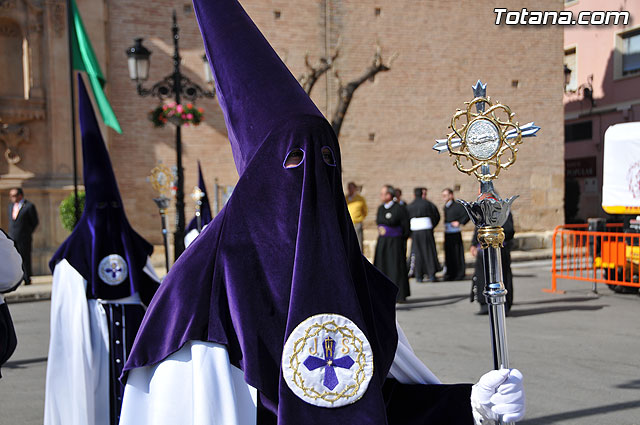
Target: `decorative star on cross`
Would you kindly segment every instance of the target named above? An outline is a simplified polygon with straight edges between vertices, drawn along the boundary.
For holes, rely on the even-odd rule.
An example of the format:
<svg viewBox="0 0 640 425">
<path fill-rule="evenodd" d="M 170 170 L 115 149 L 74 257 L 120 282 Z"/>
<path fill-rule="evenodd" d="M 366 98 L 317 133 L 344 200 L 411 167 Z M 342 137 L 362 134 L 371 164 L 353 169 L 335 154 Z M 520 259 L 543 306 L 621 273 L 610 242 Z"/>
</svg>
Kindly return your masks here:
<svg viewBox="0 0 640 425">
<path fill-rule="evenodd" d="M 310 372 L 324 366 L 324 374 L 323 385 L 331 390 L 332 390 L 338 385 L 339 381 L 334 368 L 337 367 L 346 369 L 350 369 L 353 365 L 354 361 L 351 357 L 347 356 L 335 358 L 335 342 L 331 337 L 327 337 L 323 342 L 324 358 L 309 356 L 303 363 Z"/>
<path fill-rule="evenodd" d="M 119 274 L 123 271 L 122 267 L 119 267 L 117 262 L 112 262 L 110 267 L 105 268 L 105 272 L 111 274 L 112 278 L 116 279 L 118 275 Z"/>
</svg>

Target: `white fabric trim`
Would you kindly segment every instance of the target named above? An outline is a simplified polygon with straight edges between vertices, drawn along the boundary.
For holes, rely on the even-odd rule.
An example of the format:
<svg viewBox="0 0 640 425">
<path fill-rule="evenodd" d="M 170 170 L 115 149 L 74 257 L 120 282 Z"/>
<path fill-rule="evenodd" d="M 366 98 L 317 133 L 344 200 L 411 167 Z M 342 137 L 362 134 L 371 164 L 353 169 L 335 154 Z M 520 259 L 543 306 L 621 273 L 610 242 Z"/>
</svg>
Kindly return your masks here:
<svg viewBox="0 0 640 425">
<path fill-rule="evenodd" d="M 201 232 L 200 231 L 199 233 L 197 229 L 193 229 L 187 233 L 184 238 L 185 248 L 186 249 L 196 238 Z M 209 224 L 209 223 L 204 226 L 203 226 L 201 231 L 204 231 Z"/>
<path fill-rule="evenodd" d="M 86 283 L 82 276 L 64 259 L 56 265 L 54 270 L 51 302 L 50 341 L 46 375 L 44 425 L 109 425 L 108 330 L 105 313 L 101 305 L 95 300 L 87 301 L 85 293 Z"/>
<path fill-rule="evenodd" d="M 138 292 L 131 296 L 115 300 L 86 300 L 86 281 L 64 258 L 54 269 L 51 299 L 50 340 L 46 375 L 44 425 L 109 425 L 110 410 L 109 401 L 109 333 L 106 315 L 103 304 L 113 303 L 128 304 L 140 304 L 140 298 Z M 144 271 L 153 278 L 159 281 L 148 258 Z"/>
<path fill-rule="evenodd" d="M 409 384 L 441 384 L 441 382 L 429 369 L 422 361 L 418 359 L 398 322 L 396 320 L 396 325 L 398 336 L 398 345 L 393 363 L 388 376 L 397 379 L 400 383 Z"/>
<path fill-rule="evenodd" d="M 151 259 L 152 258 L 148 257 L 147 262 L 143 270 L 144 272 L 152 278 L 159 283 L 161 283 L 162 279 L 158 277 L 152 264 Z"/>
<path fill-rule="evenodd" d="M 14 245 L 14 242 L 8 238 L 3 232 L 0 232 L 0 291 L 7 290 L 13 287 L 20 281 L 23 276 L 22 264 L 22 260 Z"/>
<path fill-rule="evenodd" d="M 121 414 L 120 425 L 176 425 L 247 425 L 256 423 L 257 411 L 257 391 L 244 382 L 242 371 L 231 365 L 226 348 L 220 344 L 198 341 L 189 341 L 185 346 L 158 364 L 132 370 L 129 374 L 125 390 Z"/>
<path fill-rule="evenodd" d="M 14 242 L 7 237 L 3 232 L 0 232 L 0 291 L 5 291 L 10 289 L 18 283 L 23 278 L 22 260 L 14 245 Z M 0 293 L 0 305 L 5 303 L 4 298 L 2 293 Z"/>
<path fill-rule="evenodd" d="M 433 228 L 432 221 L 430 217 L 415 217 L 410 219 L 410 230 L 413 231 L 428 230 Z"/>
<path fill-rule="evenodd" d="M 185 249 L 194 241 L 199 234 L 199 233 L 197 229 L 193 229 L 187 233 L 184 238 Z"/>
</svg>

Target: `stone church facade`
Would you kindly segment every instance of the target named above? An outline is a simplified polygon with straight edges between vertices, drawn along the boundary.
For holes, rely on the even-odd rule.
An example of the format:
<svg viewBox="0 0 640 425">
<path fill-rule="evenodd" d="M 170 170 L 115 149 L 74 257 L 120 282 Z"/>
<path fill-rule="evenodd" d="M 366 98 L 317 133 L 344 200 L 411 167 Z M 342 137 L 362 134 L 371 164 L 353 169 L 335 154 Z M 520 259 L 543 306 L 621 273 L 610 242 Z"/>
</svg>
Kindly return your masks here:
<svg viewBox="0 0 640 425">
<path fill-rule="evenodd" d="M 478 183 L 454 169 L 451 157 L 431 151 L 435 139 L 445 137 L 452 114 L 472 97 L 471 87 L 479 77 L 488 84 L 488 95 L 510 106 L 521 124 L 534 120 L 542 129 L 536 138 L 524 140 L 515 167 L 503 173 L 495 184 L 503 196 L 521 194 L 513 209 L 518 231 L 546 231 L 563 222 L 564 171 L 563 118 L 563 33 L 561 27 L 496 26 L 493 1 L 395 0 L 380 1 L 308 0 L 244 0 L 244 6 L 297 78 L 306 71 L 305 56 L 313 63 L 340 50 L 334 66 L 340 80 L 330 71 L 320 78 L 310 96 L 330 120 L 338 102 L 337 88 L 360 76 L 371 63 L 378 44 L 384 61 L 397 54 L 390 71 L 380 73 L 357 89 L 340 133 L 344 182 L 353 181 L 361 185 L 371 213 L 365 222 L 365 238 L 372 243 L 376 236 L 374 219 L 380 185 L 390 183 L 403 189 L 405 200 L 411 201 L 413 186 L 428 186 L 430 198 L 439 206 L 441 188 L 453 187 L 461 199 L 475 199 Z M 71 131 L 66 11 L 65 0 L 0 0 L 0 69 L 7 70 L 0 73 L 0 139 L 5 158 L 0 158 L 0 226 L 7 228 L 8 188 L 21 185 L 40 212 L 41 224 L 34 237 L 34 272 L 45 273 L 48 259 L 67 234 L 59 222 L 58 204 L 72 189 Z M 175 131 L 171 126 L 156 130 L 146 116 L 160 102 L 155 98 L 137 96 L 135 83 L 129 79 L 125 51 L 138 36 L 152 53 L 148 87 L 172 72 L 171 12 L 177 10 L 183 70 L 188 77 L 209 90 L 203 71 L 203 47 L 190 1 L 76 0 L 107 82 L 106 91 L 124 134 L 102 127 L 130 222 L 139 233 L 156 245 L 161 245 L 160 220 L 147 177 L 158 162 L 175 165 Z M 197 159 L 201 162 L 212 204 L 215 181 L 221 187 L 233 186 L 237 179 L 221 111 L 215 99 L 199 99 L 196 104 L 204 109 L 205 120 L 199 127 L 182 127 L 187 221 L 193 216 L 194 206 L 188 195 L 197 181 Z M 511 0 L 500 6 L 516 9 L 561 10 L 562 0 L 525 1 Z"/>
</svg>

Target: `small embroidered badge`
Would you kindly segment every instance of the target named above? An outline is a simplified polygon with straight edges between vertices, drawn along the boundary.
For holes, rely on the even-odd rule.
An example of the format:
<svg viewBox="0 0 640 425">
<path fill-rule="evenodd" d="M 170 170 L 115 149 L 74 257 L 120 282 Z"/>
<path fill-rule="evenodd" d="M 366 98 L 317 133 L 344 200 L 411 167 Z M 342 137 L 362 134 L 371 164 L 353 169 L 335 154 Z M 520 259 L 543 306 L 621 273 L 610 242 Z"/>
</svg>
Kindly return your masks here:
<svg viewBox="0 0 640 425">
<path fill-rule="evenodd" d="M 99 277 L 107 284 L 113 286 L 120 284 L 128 277 L 128 268 L 125 260 L 120 255 L 112 254 L 103 258 L 99 264 L 98 271 Z"/>
</svg>

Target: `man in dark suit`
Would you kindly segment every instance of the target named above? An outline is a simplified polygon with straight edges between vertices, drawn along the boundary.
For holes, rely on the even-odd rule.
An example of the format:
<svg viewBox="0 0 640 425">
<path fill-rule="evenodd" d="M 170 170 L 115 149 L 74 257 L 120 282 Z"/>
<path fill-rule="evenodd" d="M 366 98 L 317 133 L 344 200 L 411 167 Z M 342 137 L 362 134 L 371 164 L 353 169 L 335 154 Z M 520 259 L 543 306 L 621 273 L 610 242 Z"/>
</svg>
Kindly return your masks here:
<svg viewBox="0 0 640 425">
<path fill-rule="evenodd" d="M 24 198 L 24 194 L 21 188 L 14 188 L 10 190 L 9 221 L 9 236 L 16 242 L 16 247 L 22 258 L 24 274 L 25 285 L 31 284 L 31 278 L 32 274 L 31 263 L 32 235 L 39 223 L 36 209 L 34 205 Z"/>
</svg>

